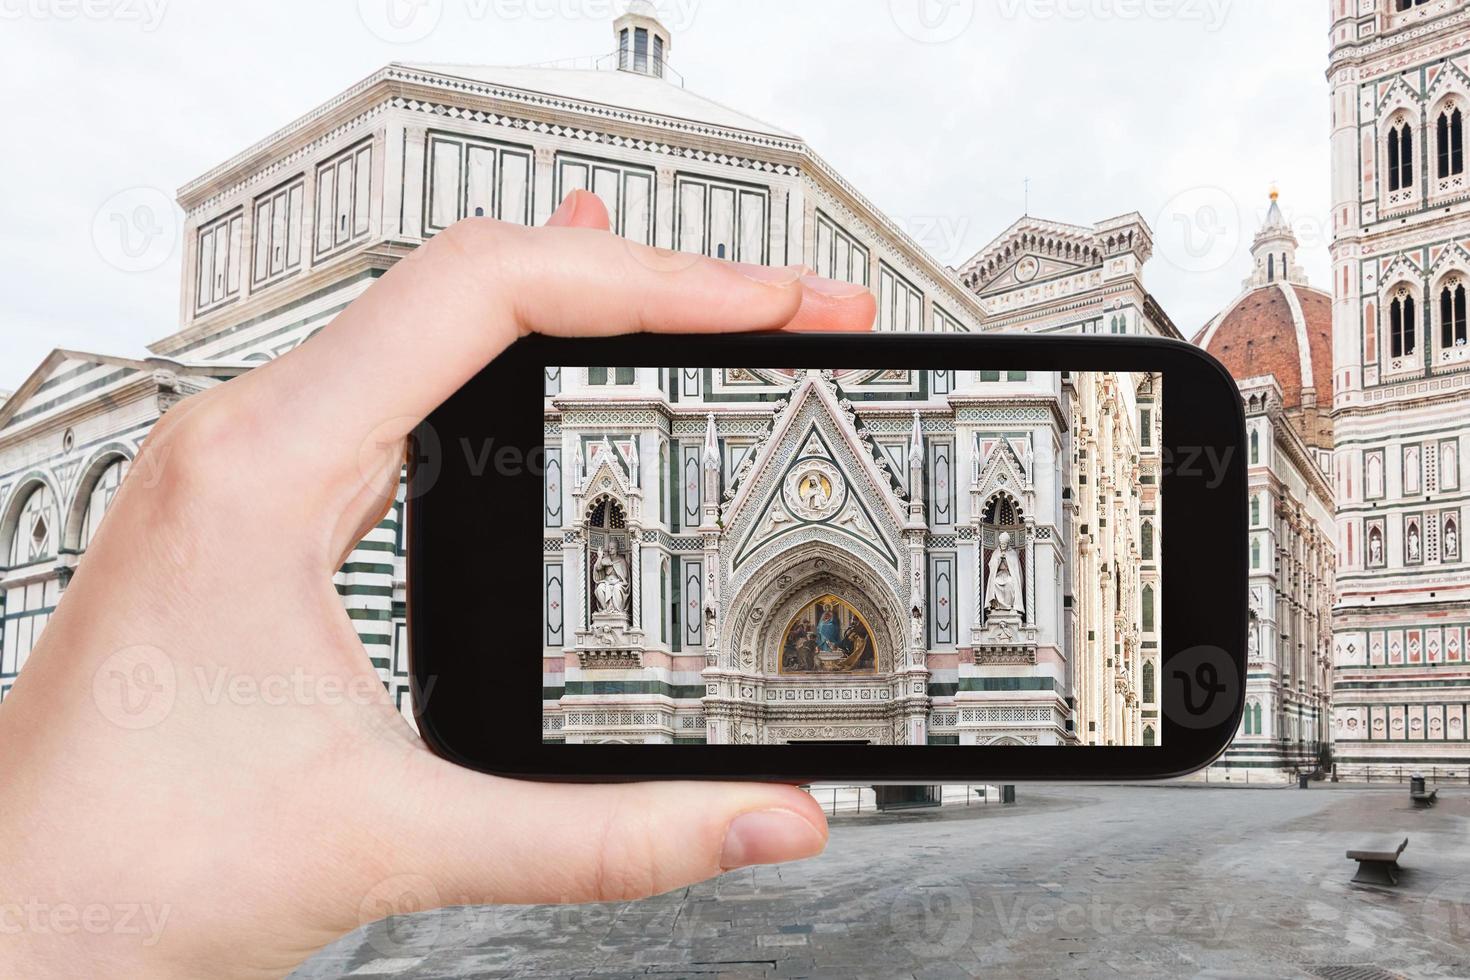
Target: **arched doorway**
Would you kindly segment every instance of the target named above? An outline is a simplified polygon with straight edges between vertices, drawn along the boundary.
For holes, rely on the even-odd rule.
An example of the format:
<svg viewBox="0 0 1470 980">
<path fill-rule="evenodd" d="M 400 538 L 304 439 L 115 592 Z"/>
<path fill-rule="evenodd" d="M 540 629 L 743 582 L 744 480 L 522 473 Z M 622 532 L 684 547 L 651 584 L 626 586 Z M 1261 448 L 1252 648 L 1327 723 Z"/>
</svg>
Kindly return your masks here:
<svg viewBox="0 0 1470 980">
<path fill-rule="evenodd" d="M 888 744 L 904 741 L 906 630 L 896 571 L 886 574 L 835 542 L 815 541 L 781 553 L 742 581 L 733 600 L 718 664 L 706 670 L 708 741 L 759 744 L 798 742 L 862 742 Z"/>
</svg>

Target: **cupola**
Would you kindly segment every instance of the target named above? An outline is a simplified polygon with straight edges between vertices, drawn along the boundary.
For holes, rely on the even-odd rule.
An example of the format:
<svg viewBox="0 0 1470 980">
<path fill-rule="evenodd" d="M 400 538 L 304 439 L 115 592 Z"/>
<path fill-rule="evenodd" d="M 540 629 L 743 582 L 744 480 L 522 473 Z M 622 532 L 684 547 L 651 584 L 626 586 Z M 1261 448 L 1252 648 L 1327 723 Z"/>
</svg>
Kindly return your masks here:
<svg viewBox="0 0 1470 980">
<path fill-rule="evenodd" d="M 655 78 L 665 78 L 665 68 L 671 49 L 671 35 L 659 18 L 654 5 L 648 0 L 631 0 L 625 13 L 614 22 L 618 69 Z"/>
<path fill-rule="evenodd" d="M 1279 192 L 1273 188 L 1270 193 L 1270 206 L 1265 220 L 1253 242 L 1251 251 L 1254 261 L 1252 276 L 1242 285 L 1248 288 L 1279 282 L 1306 284 L 1305 275 L 1295 260 L 1298 242 L 1290 225 L 1284 217 L 1279 205 Z"/>
</svg>

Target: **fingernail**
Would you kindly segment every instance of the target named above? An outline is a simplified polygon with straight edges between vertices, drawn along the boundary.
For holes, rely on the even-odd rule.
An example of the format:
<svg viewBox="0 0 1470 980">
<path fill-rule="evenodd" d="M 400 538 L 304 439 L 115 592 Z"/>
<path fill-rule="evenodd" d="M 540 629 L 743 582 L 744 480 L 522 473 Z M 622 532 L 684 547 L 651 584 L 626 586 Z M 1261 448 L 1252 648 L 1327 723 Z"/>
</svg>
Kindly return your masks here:
<svg viewBox="0 0 1470 980">
<path fill-rule="evenodd" d="M 794 812 L 779 809 L 743 813 L 736 817 L 728 827 L 721 857 L 721 867 L 726 870 L 761 864 L 770 864 L 801 859 L 820 853 L 825 845 L 825 837 L 808 821 Z"/>
<path fill-rule="evenodd" d="M 838 299 L 844 299 L 858 296 L 868 291 L 868 287 L 861 284 L 848 283 L 823 277 L 808 275 L 802 278 L 801 282 L 804 287 L 818 294 Z"/>
<path fill-rule="evenodd" d="M 795 283 L 802 277 L 802 271 L 800 267 L 796 266 L 774 267 L 747 263 L 734 263 L 735 268 L 743 275 L 755 281 L 775 285 L 790 285 Z"/>
</svg>

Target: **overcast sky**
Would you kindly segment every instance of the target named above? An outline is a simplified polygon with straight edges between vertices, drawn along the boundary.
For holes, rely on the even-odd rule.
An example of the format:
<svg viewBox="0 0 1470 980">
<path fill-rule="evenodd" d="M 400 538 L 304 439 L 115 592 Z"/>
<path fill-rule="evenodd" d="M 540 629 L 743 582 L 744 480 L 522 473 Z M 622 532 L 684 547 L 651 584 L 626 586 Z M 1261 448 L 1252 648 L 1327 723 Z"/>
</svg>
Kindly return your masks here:
<svg viewBox="0 0 1470 980">
<path fill-rule="evenodd" d="M 1247 250 L 1275 182 L 1303 245 L 1301 257 L 1314 284 L 1327 287 L 1329 188 L 1326 6 L 1304 0 L 657 0 L 675 37 L 670 61 L 692 90 L 800 134 L 850 181 L 947 264 L 959 264 L 1021 215 L 1030 178 L 1030 214 L 1082 225 L 1136 210 L 1154 227 L 1157 247 L 1145 281 L 1187 336 L 1238 293 L 1249 264 Z M 5 144 L 0 166 L 0 389 L 14 389 L 55 346 L 134 356 L 178 327 L 181 216 L 174 209 L 151 223 L 138 208 L 173 198 L 175 189 L 392 60 L 527 64 L 598 55 L 613 49 L 610 21 L 625 0 L 130 0 L 0 0 L 0 68 Z"/>
</svg>

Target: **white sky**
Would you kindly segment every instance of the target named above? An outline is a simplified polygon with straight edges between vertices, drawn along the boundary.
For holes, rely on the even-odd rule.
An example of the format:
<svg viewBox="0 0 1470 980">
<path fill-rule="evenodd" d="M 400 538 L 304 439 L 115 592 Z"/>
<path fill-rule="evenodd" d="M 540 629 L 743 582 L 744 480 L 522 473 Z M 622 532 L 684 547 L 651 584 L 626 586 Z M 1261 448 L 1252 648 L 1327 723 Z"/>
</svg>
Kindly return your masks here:
<svg viewBox="0 0 1470 980">
<path fill-rule="evenodd" d="M 1081 224 L 1136 210 L 1154 227 L 1157 248 L 1144 280 L 1187 336 L 1236 295 L 1250 265 L 1247 250 L 1275 182 L 1303 245 L 1300 256 L 1314 284 L 1327 288 L 1329 190 L 1326 4 L 1302 0 L 667 0 L 655 0 L 675 34 L 671 62 L 692 90 L 794 131 L 943 261 L 958 264 L 1023 213 L 1023 179 L 1031 178 L 1031 214 Z M 148 239 L 120 232 L 141 205 L 172 198 L 175 189 L 392 60 L 525 64 L 597 55 L 613 49 L 610 21 L 625 0 L 213 0 L 0 0 L 0 132 L 0 389 L 14 389 L 55 346 L 131 355 L 176 329 L 179 313 L 179 215 L 161 212 Z"/>
</svg>

